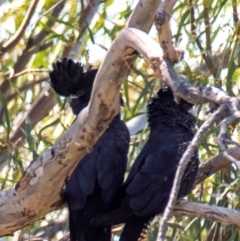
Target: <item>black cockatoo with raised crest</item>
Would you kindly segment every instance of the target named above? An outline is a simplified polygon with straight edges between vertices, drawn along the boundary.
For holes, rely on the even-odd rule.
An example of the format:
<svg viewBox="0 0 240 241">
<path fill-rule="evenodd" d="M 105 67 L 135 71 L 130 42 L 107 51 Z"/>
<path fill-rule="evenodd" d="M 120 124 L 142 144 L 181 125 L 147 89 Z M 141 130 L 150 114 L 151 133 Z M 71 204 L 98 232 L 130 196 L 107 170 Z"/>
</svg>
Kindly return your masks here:
<svg viewBox="0 0 240 241">
<path fill-rule="evenodd" d="M 111 226 L 99 227 L 89 227 L 89 221 L 98 214 L 109 211 L 109 206 L 112 202 L 118 189 L 122 184 L 126 167 L 127 159 L 130 137 L 129 132 L 125 124 L 120 118 L 120 112 L 113 119 L 109 126 L 96 143 L 92 152 L 86 155 L 79 163 L 66 183 L 65 193 L 65 197 L 68 204 L 69 212 L 69 223 L 70 237 L 71 241 L 92 241 L 96 240 L 107 241 L 111 241 Z M 70 59 L 63 59 L 63 62 L 57 61 L 53 66 L 53 70 L 49 73 L 50 77 L 50 83 L 53 89 L 61 96 L 70 97 L 70 105 L 74 114 L 77 115 L 89 104 L 92 89 L 97 70 L 90 68 L 84 72 L 84 67 L 81 63 L 75 62 Z"/>
</svg>

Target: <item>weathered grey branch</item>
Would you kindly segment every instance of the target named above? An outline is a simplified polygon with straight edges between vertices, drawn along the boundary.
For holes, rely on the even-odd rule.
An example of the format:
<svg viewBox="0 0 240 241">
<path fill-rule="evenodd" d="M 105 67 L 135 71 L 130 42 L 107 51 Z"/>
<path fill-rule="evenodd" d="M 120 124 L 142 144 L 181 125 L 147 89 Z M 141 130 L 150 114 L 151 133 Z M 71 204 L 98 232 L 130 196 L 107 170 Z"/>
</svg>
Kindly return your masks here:
<svg viewBox="0 0 240 241">
<path fill-rule="evenodd" d="M 65 6 L 66 0 L 59 0 L 59 1 L 55 3 L 46 11 L 40 17 L 38 21 L 45 15 L 50 14 L 50 11 L 53 18 L 54 19 L 49 19 L 46 24 L 46 25 L 48 28 L 52 28 L 55 24 L 54 18 L 57 18 Z M 29 51 L 32 48 L 38 46 L 45 38 L 48 34 L 48 30 L 45 28 L 38 33 L 34 36 L 30 38 L 27 44 L 27 49 L 25 50 Z"/>
<path fill-rule="evenodd" d="M 203 204 L 191 202 L 187 202 L 186 200 L 180 200 L 179 204 L 177 204 L 174 208 L 173 215 L 179 216 L 197 217 L 206 219 L 211 221 L 227 223 L 235 226 L 240 227 L 240 211 L 226 208 L 222 207 Z"/>
<path fill-rule="evenodd" d="M 152 62 L 153 66 L 160 76 L 164 83 L 172 88 L 176 96 L 178 96 L 193 104 L 202 104 L 211 101 L 219 105 L 226 104 L 226 105 L 231 104 L 227 107 L 233 106 L 231 102 L 235 105 L 239 105 L 239 100 L 236 98 L 228 96 L 225 92 L 215 87 L 194 87 L 189 84 L 185 78 L 178 76 L 169 60 L 163 58 L 164 55 L 162 50 L 158 44 L 151 38 L 145 33 L 133 28 L 129 28 L 121 34 L 121 38 L 123 38 L 128 42 L 128 46 L 134 48 L 141 54 L 149 61 Z"/>
<path fill-rule="evenodd" d="M 128 58 L 130 53 L 127 42 L 125 44 L 117 38 L 108 52 L 104 62 L 98 72 L 93 88 L 93 93 L 89 105 L 81 113 L 73 124 L 68 130 L 53 147 L 46 151 L 29 166 L 15 188 L 6 191 L 0 194 L 0 212 L 4 219 L 0 219 L 0 236 L 12 233 L 14 231 L 21 228 L 38 219 L 56 208 L 61 201 L 61 191 L 65 181 L 79 161 L 86 153 L 90 152 L 93 146 L 101 134 L 107 127 L 110 121 L 119 110 L 119 105 L 118 96 L 123 77 L 134 58 Z M 159 4 L 157 0 L 143 0 L 138 3 L 139 12 L 134 15 L 134 21 L 130 21 L 131 27 L 145 19 L 144 25 L 143 29 L 149 29 L 153 21 L 154 14 Z M 140 9 L 147 6 L 147 10 Z"/>
<path fill-rule="evenodd" d="M 235 26 L 236 25 L 239 23 L 239 17 L 237 5 L 237 1 L 236 0 L 232 0 L 233 14 L 233 18 Z"/>
<path fill-rule="evenodd" d="M 222 169 L 233 163 L 222 153 L 220 153 L 220 154 L 209 160 L 201 164 L 199 167 L 198 173 L 196 178 L 194 186 L 195 186 L 200 183 L 213 174 Z M 239 147 L 235 147 L 228 150 L 228 154 L 236 159 L 240 160 L 240 149 Z"/>
<path fill-rule="evenodd" d="M 226 49 L 222 52 L 218 51 L 218 52 L 213 53 L 212 59 L 216 66 L 221 66 L 221 69 L 227 68 L 231 52 L 230 49 Z M 198 64 L 191 66 L 191 70 L 198 75 L 200 75 L 203 77 L 201 79 L 205 77 L 203 76 L 210 76 L 211 74 L 211 73 L 205 61 L 199 65 Z"/>
<path fill-rule="evenodd" d="M 155 16 L 155 25 L 158 31 L 159 42 L 161 47 L 163 50 L 164 56 L 162 57 L 169 59 L 172 63 L 176 63 L 180 61 L 183 55 L 183 51 L 177 49 L 173 47 L 172 40 L 172 34 L 170 30 L 169 32 L 170 26 L 170 16 L 171 18 L 173 8 L 177 0 L 171 0 L 169 1 L 162 1 Z"/>
</svg>

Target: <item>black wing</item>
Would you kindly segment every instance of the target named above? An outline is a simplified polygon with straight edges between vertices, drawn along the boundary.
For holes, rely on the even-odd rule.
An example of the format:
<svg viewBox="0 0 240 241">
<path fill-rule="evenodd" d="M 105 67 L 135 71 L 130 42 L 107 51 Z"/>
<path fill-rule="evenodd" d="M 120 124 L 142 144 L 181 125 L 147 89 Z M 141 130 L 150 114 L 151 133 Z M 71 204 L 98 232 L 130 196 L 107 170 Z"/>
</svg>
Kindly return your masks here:
<svg viewBox="0 0 240 241">
<path fill-rule="evenodd" d="M 126 167 L 129 142 L 129 133 L 127 128 L 123 122 L 119 120 L 110 124 L 110 126 L 101 137 L 90 154 L 86 155 L 78 165 L 74 171 L 66 185 L 66 195 L 69 200 L 69 207 L 73 210 L 77 210 L 84 207 L 87 197 L 92 194 L 97 181 L 98 182 L 103 194 L 103 198 L 106 203 L 110 203 L 117 189 L 122 184 Z"/>
<path fill-rule="evenodd" d="M 189 142 L 192 138 L 192 134 L 190 133 L 179 134 L 179 129 L 177 130 L 172 129 L 171 132 L 164 130 L 152 133 L 143 149 L 136 160 L 132 168 L 126 183 L 126 192 L 130 197 L 130 206 L 137 216 L 144 216 L 155 215 L 163 212 L 169 197 L 178 163 Z M 193 183 L 187 187 L 181 188 L 179 194 L 183 194 L 187 191 L 183 190 L 190 187 Z M 197 168 L 194 172 L 190 173 L 191 175 L 195 175 Z"/>
<path fill-rule="evenodd" d="M 98 180 L 99 184 L 103 191 L 103 197 L 108 204 L 112 201 L 115 194 L 118 188 L 122 185 L 126 168 L 128 151 L 129 147 L 130 135 L 128 130 L 124 122 L 119 120 L 119 121 L 114 120 L 104 134 L 104 138 L 101 138 L 99 141 L 104 148 L 102 148 L 97 162 Z"/>
<path fill-rule="evenodd" d="M 85 156 L 78 165 L 67 182 L 65 196 L 68 202 L 70 223 L 70 237 L 71 241 L 88 241 L 98 239 L 105 241 L 110 240 L 110 227 L 104 228 L 93 228 L 89 227 L 89 220 L 97 214 L 107 211 L 112 200 L 117 190 L 122 184 L 126 167 L 129 144 L 129 133 L 127 127 L 120 119 L 120 115 L 115 116 L 109 127 L 99 139 L 91 153 Z M 50 74 L 51 81 L 50 83 L 57 93 L 64 96 L 71 96 L 70 106 L 76 115 L 89 103 L 93 83 L 97 70 L 90 69 L 83 73 L 83 66 L 79 63 L 75 63 L 71 60 L 64 59 L 63 62 L 58 62 L 53 66 L 53 70 Z"/>
<path fill-rule="evenodd" d="M 95 146 L 92 152 L 86 156 L 84 158 L 78 165 L 66 185 L 66 198 L 68 202 L 70 222 L 70 232 L 71 240 L 91 241 L 97 238 L 106 241 L 110 241 L 110 227 L 105 227 L 97 228 L 89 226 L 89 221 L 95 216 L 109 210 L 112 201 L 118 189 L 121 185 L 123 181 L 127 160 L 129 141 L 129 134 L 128 130 L 123 122 L 119 120 L 116 120 L 111 123 L 109 127 L 101 137 Z"/>
</svg>

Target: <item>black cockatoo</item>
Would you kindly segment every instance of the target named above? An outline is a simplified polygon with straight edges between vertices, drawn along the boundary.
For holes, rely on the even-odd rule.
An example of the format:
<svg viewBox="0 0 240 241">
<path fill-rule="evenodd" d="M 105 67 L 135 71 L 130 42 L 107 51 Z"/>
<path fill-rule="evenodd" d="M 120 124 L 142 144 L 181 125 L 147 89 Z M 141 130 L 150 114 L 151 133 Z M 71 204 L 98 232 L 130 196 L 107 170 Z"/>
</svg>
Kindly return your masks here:
<svg viewBox="0 0 240 241">
<path fill-rule="evenodd" d="M 70 237 L 71 241 L 92 241 L 96 240 L 107 241 L 111 241 L 111 233 L 110 226 L 102 227 L 89 227 L 89 220 L 98 214 L 108 211 L 109 205 L 112 201 L 115 195 L 117 190 L 122 184 L 126 167 L 130 137 L 129 132 L 125 124 L 120 118 L 120 112 L 112 121 L 109 126 L 96 143 L 93 150 L 82 159 L 73 172 L 66 184 L 65 195 L 69 210 L 69 221 Z M 58 61 L 53 65 L 53 71 L 50 72 L 50 83 L 54 90 L 60 95 L 65 97 L 70 96 L 70 105 L 74 114 L 78 115 L 89 103 L 94 80 L 97 70 L 89 69 L 85 72 L 82 64 L 64 58 L 62 62 Z"/>
<path fill-rule="evenodd" d="M 125 226 L 121 236 L 120 241 L 134 241 L 141 240 L 142 232 L 153 218 L 155 215 L 163 213 L 169 199 L 177 167 L 181 158 L 189 143 L 192 139 L 194 135 L 194 128 L 196 121 L 195 117 L 188 112 L 193 106 L 181 98 L 178 104 L 174 99 L 174 96 L 170 88 L 160 89 L 154 97 L 153 97 L 148 105 L 148 119 L 150 130 L 149 138 L 135 161 L 131 169 L 128 177 L 118 193 L 117 197 L 114 202 L 119 206 L 112 211 L 102 215 L 99 215 L 90 222 L 91 226 L 106 225 L 112 225 L 125 222 Z M 182 181 L 180 190 L 178 194 L 178 198 L 186 196 L 190 191 L 194 182 L 197 173 L 199 162 L 197 150 L 187 167 Z"/>
</svg>

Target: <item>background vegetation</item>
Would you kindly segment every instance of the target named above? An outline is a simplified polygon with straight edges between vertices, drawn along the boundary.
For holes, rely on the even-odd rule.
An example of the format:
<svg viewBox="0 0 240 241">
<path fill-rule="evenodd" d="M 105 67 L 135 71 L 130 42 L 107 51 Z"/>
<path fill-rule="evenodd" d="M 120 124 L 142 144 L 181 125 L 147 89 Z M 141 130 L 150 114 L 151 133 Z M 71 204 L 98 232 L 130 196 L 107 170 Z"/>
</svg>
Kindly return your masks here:
<svg viewBox="0 0 240 241">
<path fill-rule="evenodd" d="M 16 183 L 31 160 L 54 143 L 59 136 L 70 126 L 74 118 L 68 105 L 67 100 L 56 95 L 48 85 L 48 71 L 56 60 L 65 57 L 71 57 L 88 65 L 98 67 L 112 41 L 125 25 L 132 10 L 138 1 L 117 1 L 111 0 L 103 1 L 86 1 L 66 0 L 57 1 L 53 0 L 28 1 L 18 0 L 0 0 L 0 7 L 0 185 L 1 192 L 11 187 Z M 185 60 L 176 66 L 178 72 L 188 77 L 190 83 L 198 86 L 215 85 L 234 96 L 239 95 L 240 85 L 240 3 L 235 0 L 182 0 L 177 2 L 172 19 L 173 40 L 177 46 L 185 50 Z M 145 142 L 148 133 L 145 115 L 147 102 L 152 93 L 159 87 L 158 82 L 154 80 L 152 70 L 140 56 L 122 86 L 122 94 L 126 104 L 122 110 L 122 117 L 128 124 L 132 135 L 129 156 L 129 168 Z M 239 173 L 233 165 L 207 178 L 202 184 L 197 186 L 188 197 L 189 200 L 238 209 L 240 202 L 240 187 Z M 238 229 L 230 225 L 211 222 L 200 218 L 174 217 L 169 221 L 168 240 L 198 241 L 203 240 L 209 241 L 240 240 L 240 233 Z M 48 239 L 58 239 L 68 232 L 67 221 L 67 210 L 63 209 L 52 213 L 28 227 L 18 232 L 12 237 L 6 237 L 1 239 L 23 240 L 37 238 Z M 199 147 L 199 153 L 201 161 L 205 161 L 219 153 L 216 137 L 218 127 L 210 129 Z M 208 116 L 210 106 L 196 106 L 199 126 Z M 150 229 L 149 240 L 155 240 L 157 232 L 157 223 L 155 219 Z M 230 130 L 232 135 L 239 142 L 239 124 Z M 114 231 L 116 241 L 122 227 L 117 227 Z M 151 37 L 156 38 L 156 32 L 154 26 L 150 32 Z"/>
</svg>

